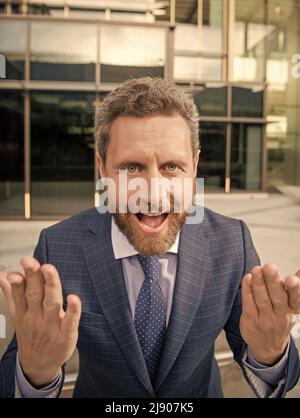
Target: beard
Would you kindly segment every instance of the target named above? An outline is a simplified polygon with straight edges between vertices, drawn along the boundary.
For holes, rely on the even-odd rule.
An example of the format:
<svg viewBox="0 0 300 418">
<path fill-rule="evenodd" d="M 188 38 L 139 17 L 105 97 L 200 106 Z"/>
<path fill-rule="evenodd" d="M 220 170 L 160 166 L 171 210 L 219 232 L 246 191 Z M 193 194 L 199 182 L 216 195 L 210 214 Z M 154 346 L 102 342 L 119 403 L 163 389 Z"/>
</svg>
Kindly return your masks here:
<svg viewBox="0 0 300 418">
<path fill-rule="evenodd" d="M 167 221 L 168 223 L 167 230 L 152 236 L 146 236 L 140 229 L 136 223 L 134 218 L 136 215 L 132 213 L 121 213 L 117 212 L 117 213 L 112 214 L 116 224 L 121 232 L 125 235 L 129 242 L 139 254 L 146 256 L 164 255 L 171 247 L 174 243 L 178 234 L 178 233 L 185 222 L 187 216 L 187 212 L 179 213 L 169 213 Z"/>
</svg>

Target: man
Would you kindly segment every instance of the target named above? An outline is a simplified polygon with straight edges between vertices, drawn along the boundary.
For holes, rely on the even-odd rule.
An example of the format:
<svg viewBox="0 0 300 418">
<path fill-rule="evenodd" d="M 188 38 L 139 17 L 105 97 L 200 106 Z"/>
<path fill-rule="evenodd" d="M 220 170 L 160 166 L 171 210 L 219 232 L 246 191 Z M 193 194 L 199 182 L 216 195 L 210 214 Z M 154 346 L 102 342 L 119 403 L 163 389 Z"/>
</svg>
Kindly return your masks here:
<svg viewBox="0 0 300 418">
<path fill-rule="evenodd" d="M 0 283 L 14 320 L 16 335 L 2 358 L 0 380 L 0 392 L 2 397 L 59 397 L 64 377 L 64 364 L 68 361 L 77 345 L 80 359 L 79 373 L 74 393 L 74 397 L 222 397 L 219 369 L 214 356 L 214 342 L 223 328 L 235 358 L 256 395 L 262 397 L 283 397 L 298 381 L 300 364 L 297 350 L 290 335 L 295 316 L 300 311 L 300 272 L 283 280 L 275 264 L 261 266 L 245 222 L 220 215 L 205 209 L 203 222 L 195 225 L 185 222 L 188 214 L 185 209 L 178 213 L 174 210 L 174 194 L 170 195 L 171 207 L 168 212 L 161 209 L 161 197 L 155 210 L 150 205 L 152 189 L 145 209 L 135 213 L 121 210 L 119 178 L 122 172 L 130 180 L 141 178 L 149 186 L 153 178 L 184 181 L 189 178 L 195 180 L 199 155 L 197 110 L 192 100 L 173 84 L 160 79 L 143 78 L 128 81 L 108 95 L 99 108 L 96 117 L 95 130 L 98 149 L 97 160 L 101 177 L 113 180 L 116 186 L 116 213 L 101 213 L 95 207 L 42 231 L 33 258 L 27 256 L 20 261 L 25 273 L 1 273 Z M 128 188 L 127 204 L 134 192 Z"/>
</svg>

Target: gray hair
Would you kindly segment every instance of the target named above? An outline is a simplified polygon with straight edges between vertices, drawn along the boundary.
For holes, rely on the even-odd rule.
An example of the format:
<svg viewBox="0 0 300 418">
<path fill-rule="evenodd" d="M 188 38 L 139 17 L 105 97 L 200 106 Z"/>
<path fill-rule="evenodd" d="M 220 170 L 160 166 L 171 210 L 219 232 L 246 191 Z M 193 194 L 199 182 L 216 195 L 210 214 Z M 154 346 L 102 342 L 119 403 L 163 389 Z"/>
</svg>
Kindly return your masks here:
<svg viewBox="0 0 300 418">
<path fill-rule="evenodd" d="M 176 114 L 181 115 L 187 123 L 191 132 L 191 144 L 194 157 L 198 152 L 200 144 L 199 137 L 199 116 L 196 105 L 191 97 L 173 83 L 159 78 L 144 77 L 144 78 L 130 79 L 109 93 L 96 109 L 95 120 L 95 135 L 98 151 L 104 163 L 106 162 L 106 156 L 109 143 L 109 137 L 112 122 L 119 116 L 146 117 L 157 114 L 170 116 Z"/>
</svg>

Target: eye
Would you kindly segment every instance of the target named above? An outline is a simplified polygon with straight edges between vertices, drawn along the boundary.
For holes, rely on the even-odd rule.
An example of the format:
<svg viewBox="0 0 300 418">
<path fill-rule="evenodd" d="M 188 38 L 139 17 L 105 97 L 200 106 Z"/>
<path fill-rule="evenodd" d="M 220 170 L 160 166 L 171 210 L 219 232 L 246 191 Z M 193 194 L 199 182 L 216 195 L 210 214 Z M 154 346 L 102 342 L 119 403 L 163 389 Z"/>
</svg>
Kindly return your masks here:
<svg viewBox="0 0 300 418">
<path fill-rule="evenodd" d="M 175 172 L 177 169 L 177 165 L 174 163 L 168 163 L 166 166 L 167 170 L 170 172 Z"/>
<path fill-rule="evenodd" d="M 135 165 L 129 165 L 125 168 L 129 174 L 134 174 L 138 171 L 138 167 Z"/>
</svg>

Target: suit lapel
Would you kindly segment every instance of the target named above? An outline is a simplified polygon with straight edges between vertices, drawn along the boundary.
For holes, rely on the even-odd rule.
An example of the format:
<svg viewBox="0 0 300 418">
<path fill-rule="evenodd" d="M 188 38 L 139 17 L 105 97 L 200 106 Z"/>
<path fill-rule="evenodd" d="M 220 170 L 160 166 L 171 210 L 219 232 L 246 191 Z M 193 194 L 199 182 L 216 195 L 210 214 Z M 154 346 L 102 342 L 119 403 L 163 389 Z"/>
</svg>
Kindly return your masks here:
<svg viewBox="0 0 300 418">
<path fill-rule="evenodd" d="M 111 216 L 108 214 L 100 215 L 95 209 L 95 214 L 89 221 L 88 228 L 92 233 L 90 237 L 83 243 L 87 267 L 91 278 L 104 315 L 121 350 L 133 370 L 141 382 L 153 397 L 154 395 L 153 389 L 131 316 L 129 303 L 124 280 L 121 260 L 115 260 L 112 247 L 111 238 Z"/>
<path fill-rule="evenodd" d="M 209 242 L 204 233 L 204 223 L 200 225 L 184 225 L 180 235 L 180 239 L 177 263 L 177 272 L 171 314 L 164 347 L 154 388 L 155 391 L 159 388 L 169 373 L 184 343 L 194 319 L 195 315 L 200 303 L 204 287 L 206 275 L 206 268 L 209 257 Z"/>
</svg>

